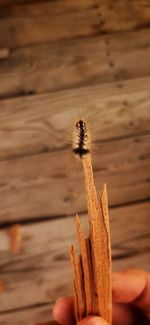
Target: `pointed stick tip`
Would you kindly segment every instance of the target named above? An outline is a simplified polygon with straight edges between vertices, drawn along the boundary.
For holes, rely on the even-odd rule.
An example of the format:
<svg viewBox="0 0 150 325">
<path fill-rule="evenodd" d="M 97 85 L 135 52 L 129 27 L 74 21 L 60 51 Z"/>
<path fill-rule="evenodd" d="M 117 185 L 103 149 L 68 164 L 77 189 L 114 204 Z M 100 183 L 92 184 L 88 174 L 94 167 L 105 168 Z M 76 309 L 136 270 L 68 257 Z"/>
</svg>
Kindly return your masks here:
<svg viewBox="0 0 150 325">
<path fill-rule="evenodd" d="M 76 212 L 76 216 L 75 219 L 76 217 L 76 222 L 79 222 L 80 221 L 79 216 L 78 212 L 77 214 Z"/>
<path fill-rule="evenodd" d="M 75 252 L 75 248 L 73 244 L 71 244 L 69 248 L 70 254 L 74 254 Z"/>
<path fill-rule="evenodd" d="M 77 231 L 80 227 L 81 229 L 81 221 L 78 214 L 77 216 L 76 214 L 76 223 Z"/>
</svg>

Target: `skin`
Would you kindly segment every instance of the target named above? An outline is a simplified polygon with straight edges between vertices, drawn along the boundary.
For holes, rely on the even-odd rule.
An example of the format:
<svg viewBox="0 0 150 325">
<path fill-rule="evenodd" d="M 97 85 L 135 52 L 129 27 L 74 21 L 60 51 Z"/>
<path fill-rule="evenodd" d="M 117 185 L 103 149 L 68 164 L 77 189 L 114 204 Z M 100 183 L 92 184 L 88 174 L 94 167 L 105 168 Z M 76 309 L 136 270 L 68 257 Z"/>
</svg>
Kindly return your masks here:
<svg viewBox="0 0 150 325">
<path fill-rule="evenodd" d="M 113 303 L 113 325 L 145 325 L 150 324 L 150 273 L 141 270 L 135 269 L 132 269 L 121 272 L 113 273 L 112 289 Z M 53 309 L 53 317 L 59 324 L 64 325 L 75 325 L 75 320 L 73 304 L 73 297 L 62 297 L 57 300 L 55 305 Z M 80 321 L 77 325 L 109 325 L 105 320 L 99 317 L 90 316 Z M 44 323 L 39 325 L 44 325 L 53 324 L 53 323 Z"/>
</svg>

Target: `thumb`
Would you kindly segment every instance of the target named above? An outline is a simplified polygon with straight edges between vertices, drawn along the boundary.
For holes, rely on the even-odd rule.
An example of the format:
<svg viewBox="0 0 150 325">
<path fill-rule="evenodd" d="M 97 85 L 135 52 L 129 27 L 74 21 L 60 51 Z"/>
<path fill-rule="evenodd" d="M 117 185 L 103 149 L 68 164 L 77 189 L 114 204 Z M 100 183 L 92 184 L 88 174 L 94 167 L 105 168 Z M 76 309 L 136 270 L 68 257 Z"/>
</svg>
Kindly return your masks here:
<svg viewBox="0 0 150 325">
<path fill-rule="evenodd" d="M 85 318 L 78 323 L 77 325 L 109 325 L 108 322 L 103 319 L 104 318 L 98 317 L 88 317 L 86 318 Z"/>
</svg>

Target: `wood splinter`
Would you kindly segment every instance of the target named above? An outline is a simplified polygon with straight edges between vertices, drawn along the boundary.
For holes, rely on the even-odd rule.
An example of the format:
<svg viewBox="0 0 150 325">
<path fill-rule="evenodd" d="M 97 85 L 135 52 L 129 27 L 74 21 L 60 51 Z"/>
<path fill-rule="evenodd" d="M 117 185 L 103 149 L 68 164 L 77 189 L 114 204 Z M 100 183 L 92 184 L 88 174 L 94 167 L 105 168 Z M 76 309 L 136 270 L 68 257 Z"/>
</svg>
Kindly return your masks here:
<svg viewBox="0 0 150 325">
<path fill-rule="evenodd" d="M 89 222 L 89 235 L 86 239 L 84 235 L 79 217 L 76 218 L 77 236 L 79 242 L 80 252 L 79 256 L 75 254 L 75 249 L 73 245 L 71 246 L 70 251 L 71 261 L 73 266 L 74 276 L 75 298 L 75 304 L 76 320 L 78 321 L 89 315 L 98 315 L 102 317 L 110 324 L 112 324 L 112 298 L 111 263 L 111 251 L 110 238 L 109 223 L 108 206 L 106 185 L 104 183 L 100 198 L 100 200 L 98 200 L 94 182 L 91 157 L 89 145 L 89 131 L 86 124 L 83 120 L 79 120 L 75 125 L 76 133 L 76 137 L 74 141 L 73 151 L 81 158 L 84 172 L 87 203 Z"/>
</svg>

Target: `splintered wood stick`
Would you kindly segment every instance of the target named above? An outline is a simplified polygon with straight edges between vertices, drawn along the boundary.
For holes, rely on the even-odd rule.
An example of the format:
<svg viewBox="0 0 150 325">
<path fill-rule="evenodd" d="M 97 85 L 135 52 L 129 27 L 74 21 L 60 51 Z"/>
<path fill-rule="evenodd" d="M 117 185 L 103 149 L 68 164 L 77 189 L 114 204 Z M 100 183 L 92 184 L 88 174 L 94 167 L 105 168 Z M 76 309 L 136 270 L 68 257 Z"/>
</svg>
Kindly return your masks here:
<svg viewBox="0 0 150 325">
<path fill-rule="evenodd" d="M 89 154 L 82 159 L 85 179 L 85 186 L 86 190 L 88 211 L 89 219 L 89 236 L 91 244 L 93 255 L 93 259 L 96 281 L 96 285 L 98 302 L 99 312 L 102 317 L 111 324 L 112 320 L 112 300 L 111 277 L 111 250 L 110 241 L 109 220 L 108 211 L 107 192 L 106 185 L 104 185 L 100 198 L 100 202 L 98 201 L 94 183 L 92 167 L 91 159 L 91 155 Z"/>
<path fill-rule="evenodd" d="M 75 277 L 74 282 L 74 286 L 76 298 L 76 304 L 75 308 L 77 313 L 77 320 L 79 320 L 86 316 L 85 309 L 85 296 L 83 284 L 83 277 L 82 268 L 81 255 L 77 256 L 75 253 L 75 250 L 73 244 L 70 249 L 72 263 L 74 270 Z"/>
<path fill-rule="evenodd" d="M 105 183 L 103 186 L 102 192 L 100 196 L 100 200 L 98 200 L 94 182 L 91 157 L 89 143 L 89 134 L 87 126 L 83 119 L 76 122 L 76 137 L 74 140 L 74 144 L 73 149 L 74 153 L 80 157 L 82 162 L 85 180 L 85 186 L 86 192 L 89 223 L 89 237 L 85 239 L 84 235 L 79 217 L 76 218 L 77 236 L 79 242 L 80 252 L 80 268 L 76 266 L 79 264 L 77 256 L 75 256 L 74 248 L 71 247 L 70 251 L 72 266 L 73 264 L 74 276 L 76 309 L 76 317 L 77 321 L 88 315 L 94 314 L 99 315 L 105 319 L 110 324 L 112 324 L 112 292 L 111 269 L 111 247 L 110 242 L 109 219 L 108 210 L 107 191 Z"/>
<path fill-rule="evenodd" d="M 84 239 L 84 234 L 82 230 L 81 223 L 80 219 L 79 218 L 77 214 L 76 221 L 77 231 L 77 235 L 80 247 L 82 264 L 83 271 L 84 277 L 84 286 L 86 301 L 85 300 L 86 311 L 86 315 L 92 314 L 94 310 L 94 313 L 97 314 L 98 312 L 97 308 L 96 310 L 97 305 L 96 302 L 97 298 L 95 295 L 95 291 L 94 284 L 92 280 L 93 276 L 93 269 L 91 253 L 90 241 L 89 238 Z"/>
</svg>

